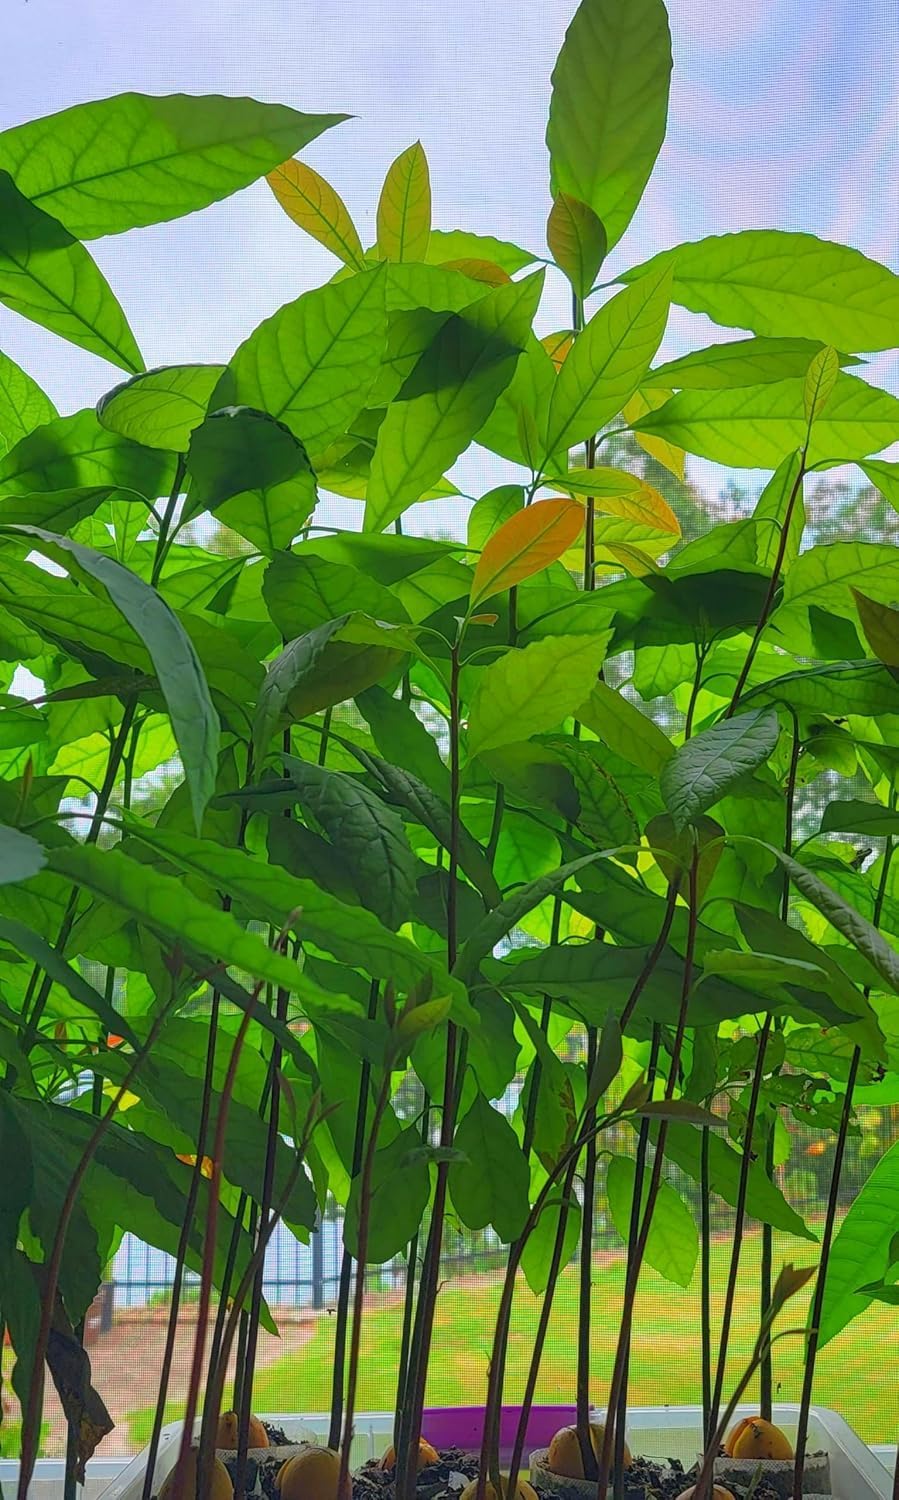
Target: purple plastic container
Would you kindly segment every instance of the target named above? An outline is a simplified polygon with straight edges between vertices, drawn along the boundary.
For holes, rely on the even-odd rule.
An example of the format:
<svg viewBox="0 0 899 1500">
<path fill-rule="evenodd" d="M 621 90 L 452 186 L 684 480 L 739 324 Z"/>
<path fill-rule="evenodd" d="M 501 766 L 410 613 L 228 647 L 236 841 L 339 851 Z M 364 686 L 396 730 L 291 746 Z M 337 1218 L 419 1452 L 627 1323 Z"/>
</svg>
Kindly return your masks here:
<svg viewBox="0 0 899 1500">
<path fill-rule="evenodd" d="M 426 1408 L 423 1414 L 422 1433 L 437 1450 L 455 1447 L 472 1452 L 479 1451 L 483 1434 L 484 1406 Z M 576 1407 L 567 1405 L 535 1406 L 530 1411 L 524 1452 L 525 1468 L 528 1454 L 534 1449 L 547 1447 L 558 1429 L 576 1422 Z M 520 1406 L 504 1406 L 501 1413 L 500 1432 L 501 1459 L 505 1460 L 511 1455 L 520 1415 Z"/>
</svg>

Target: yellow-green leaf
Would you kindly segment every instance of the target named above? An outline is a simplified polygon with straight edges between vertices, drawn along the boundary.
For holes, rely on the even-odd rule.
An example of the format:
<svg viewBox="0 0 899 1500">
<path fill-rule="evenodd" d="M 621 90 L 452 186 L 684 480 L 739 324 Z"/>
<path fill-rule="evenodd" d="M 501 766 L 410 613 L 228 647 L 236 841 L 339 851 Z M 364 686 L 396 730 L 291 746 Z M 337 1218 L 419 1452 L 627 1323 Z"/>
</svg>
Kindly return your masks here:
<svg viewBox="0 0 899 1500">
<path fill-rule="evenodd" d="M 583 301 L 590 291 L 606 253 L 606 235 L 601 221 L 590 206 L 564 192 L 555 197 L 547 222 L 547 243 L 557 265 L 567 277 L 577 298 Z"/>
<path fill-rule="evenodd" d="M 622 410 L 622 416 L 632 427 L 636 440 L 640 447 L 683 483 L 685 478 L 685 453 L 682 448 L 664 439 L 638 431 L 639 418 L 663 405 L 674 394 L 671 390 L 643 387 L 635 393 Z"/>
<path fill-rule="evenodd" d="M 824 346 L 811 360 L 805 379 L 804 396 L 804 404 L 806 417 L 809 423 L 813 422 L 823 409 L 833 391 L 839 372 L 839 357 L 836 350 L 831 346 Z"/>
<path fill-rule="evenodd" d="M 365 269 L 365 257 L 357 231 L 347 208 L 339 194 L 324 178 L 305 163 L 291 158 L 267 174 L 267 180 L 278 202 L 292 220 L 347 265 L 357 270 Z"/>
<path fill-rule="evenodd" d="M 609 632 L 592 636 L 556 636 L 539 640 L 522 649 L 513 649 L 479 672 L 469 714 L 468 747 L 471 755 L 526 739 L 531 735 L 552 729 L 570 715 L 585 701 L 600 669 L 609 636 Z"/>
<path fill-rule="evenodd" d="M 593 498 L 595 511 L 601 514 L 616 516 L 650 526 L 676 537 L 680 535 L 680 525 L 671 507 L 661 494 L 637 475 L 609 468 L 574 469 L 552 479 L 553 487 Z"/>
<path fill-rule="evenodd" d="M 378 250 L 381 257 L 391 261 L 424 261 L 427 254 L 431 224 L 431 195 L 428 162 L 420 142 L 415 142 L 393 162 L 387 173 L 377 207 L 377 228 Z"/>
<path fill-rule="evenodd" d="M 538 502 L 513 514 L 493 535 L 483 549 L 475 571 L 471 593 L 472 606 L 516 584 L 547 567 L 561 556 L 580 534 L 584 521 L 584 508 L 575 500 L 565 497 Z"/>
</svg>

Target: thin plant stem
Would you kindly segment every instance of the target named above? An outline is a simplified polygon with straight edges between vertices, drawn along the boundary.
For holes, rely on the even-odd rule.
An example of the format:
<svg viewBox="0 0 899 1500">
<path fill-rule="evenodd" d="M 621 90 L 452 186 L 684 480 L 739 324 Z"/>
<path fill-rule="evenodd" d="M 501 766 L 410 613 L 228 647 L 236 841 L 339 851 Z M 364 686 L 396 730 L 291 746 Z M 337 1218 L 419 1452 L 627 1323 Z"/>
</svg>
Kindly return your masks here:
<svg viewBox="0 0 899 1500">
<path fill-rule="evenodd" d="M 220 1098 L 212 1149 L 212 1172 L 210 1180 L 196 1329 L 180 1446 L 173 1479 L 172 1500 L 181 1500 L 186 1484 L 188 1455 L 192 1444 L 198 1404 L 214 1268 L 218 1211 L 221 1190 L 223 1155 L 230 1100 L 233 1092 L 240 1056 L 252 1017 L 249 1006 L 244 1012 L 233 1044 Z M 202 1452 L 197 1474 L 198 1488 L 202 1491 Z M 253 999 L 258 1001 L 263 985 L 259 982 L 253 992 Z"/>
<path fill-rule="evenodd" d="M 763 1224 L 761 1239 L 760 1284 L 760 1317 L 763 1321 L 770 1307 L 773 1281 L 773 1231 L 771 1225 Z M 759 1414 L 766 1421 L 772 1421 L 774 1383 L 770 1344 L 764 1352 L 759 1368 Z M 765 1149 L 765 1170 L 769 1179 L 773 1178 L 775 1159 L 776 1110 L 773 1110 Z"/>
<path fill-rule="evenodd" d="M 449 1162 L 444 1156 L 437 1164 L 434 1197 L 422 1271 L 412 1342 L 413 1359 L 407 1389 L 409 1399 L 402 1423 L 397 1456 L 396 1479 L 396 1500 L 412 1500 L 415 1488 L 428 1365 L 439 1284 L 439 1272 L 447 1194 Z M 460 831 L 460 644 L 457 639 L 452 648 L 449 697 L 450 779 L 450 826 L 447 907 L 447 967 L 452 971 L 457 955 L 457 880 Z M 443 1085 L 439 1144 L 446 1149 L 452 1145 L 456 1110 L 457 1031 L 453 1022 L 448 1021 L 446 1033 L 446 1054 Z"/>
<path fill-rule="evenodd" d="M 712 1399 L 711 1352 L 711 1275 L 710 1170 L 710 1131 L 705 1127 L 701 1132 L 700 1177 L 701 1220 L 700 1227 L 700 1302 L 701 1324 L 701 1367 L 703 1419 L 703 1440 L 706 1444 L 711 1438 L 710 1424 Z"/>
<path fill-rule="evenodd" d="M 507 1493 L 510 1497 L 516 1495 L 516 1483 L 520 1470 L 529 1421 L 562 1263 L 571 1198 L 577 1163 L 576 1157 L 570 1164 L 563 1185 L 558 1224 L 538 1324 L 534 1336 L 533 1349 L 524 1390 L 509 1468 Z M 592 1145 L 595 1155 L 595 1136 L 587 1145 Z"/>
<path fill-rule="evenodd" d="M 342 1254 L 335 1323 L 334 1351 L 332 1373 L 332 1389 L 328 1446 L 336 1451 L 339 1445 L 342 1422 L 343 1398 L 346 1344 L 353 1259 L 345 1245 Z M 362 1057 L 350 1175 L 355 1178 L 362 1166 L 370 1090 L 371 1066 L 369 1059 Z M 369 991 L 368 1020 L 375 1020 L 379 993 L 379 981 L 372 981 Z"/>
<path fill-rule="evenodd" d="M 26 1500 L 34 1469 L 39 1440 L 43 1396 L 44 1370 L 63 1256 L 68 1230 L 84 1179 L 124 1097 L 129 1092 L 144 1061 L 154 1045 L 174 999 L 174 982 L 172 997 L 160 1007 L 144 1043 L 135 1053 L 126 1073 L 105 1114 L 100 1117 L 89 1137 L 69 1181 L 59 1212 L 57 1225 L 43 1280 L 40 1319 L 34 1345 L 32 1370 L 23 1414 L 18 1491 L 18 1500 Z"/>
<path fill-rule="evenodd" d="M 407 1400 L 411 1342 L 415 1304 L 416 1272 L 420 1235 L 417 1229 L 408 1247 L 404 1295 L 403 1318 L 398 1370 L 394 1428 L 394 1453 L 398 1453 L 399 1431 Z M 424 1146 L 430 1140 L 430 1097 L 425 1093 L 422 1112 L 421 1139 Z"/>
<path fill-rule="evenodd" d="M 856 1045 L 851 1058 L 833 1163 L 817 1278 L 809 1319 L 806 1353 L 795 1449 L 794 1500 L 801 1496 L 810 1412 L 820 1334 L 820 1326 L 838 1207 L 839 1189 L 858 1073 L 861 1060 L 861 1049 Z M 887 890 L 894 847 L 893 838 L 887 837 L 872 916 L 874 926 L 879 927 Z M 891 809 L 896 807 L 896 794 L 890 800 Z M 897 1483 L 899 1483 L 899 1459 L 897 1459 Z M 867 999 L 869 991 L 867 986 L 864 992 Z"/>
<path fill-rule="evenodd" d="M 597 1494 L 600 1500 L 606 1500 L 615 1438 L 616 1417 L 631 1334 L 635 1299 L 648 1239 L 662 1178 L 667 1121 L 660 1122 L 639 1237 L 635 1246 L 632 1263 L 627 1268 L 621 1324 L 610 1386 L 602 1448 L 598 1467 Z M 692 983 L 698 913 L 698 852 L 694 850 L 689 872 L 689 913 L 681 995 L 676 1029 L 671 1052 L 665 1099 L 669 1101 L 673 1098 L 679 1075 Z"/>
<path fill-rule="evenodd" d="M 585 1147 L 579 1274 L 576 1386 L 576 1428 L 585 1479 L 594 1479 L 597 1473 L 596 1460 L 591 1438 L 589 1382 L 590 1374 L 590 1337 L 591 1333 L 593 1226 L 596 1174 L 596 1141 L 593 1137 Z M 592 1078 L 598 1047 L 598 1035 L 596 1027 L 587 1027 L 587 1078 Z M 595 1107 L 587 1116 L 585 1125 L 588 1131 L 596 1120 Z"/>
</svg>

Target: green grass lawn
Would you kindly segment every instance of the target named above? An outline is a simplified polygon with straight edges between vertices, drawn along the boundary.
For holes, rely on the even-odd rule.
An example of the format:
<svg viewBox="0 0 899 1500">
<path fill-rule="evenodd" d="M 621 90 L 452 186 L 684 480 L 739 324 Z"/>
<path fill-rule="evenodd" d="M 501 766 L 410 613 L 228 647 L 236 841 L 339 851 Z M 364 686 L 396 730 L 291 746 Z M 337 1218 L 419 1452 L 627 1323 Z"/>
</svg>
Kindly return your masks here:
<svg viewBox="0 0 899 1500">
<path fill-rule="evenodd" d="M 897 1372 L 899 1368 L 899 1318 L 886 1307 L 869 1311 L 820 1354 L 814 1401 L 840 1411 L 866 1442 L 895 1441 Z M 633 1405 L 694 1404 L 701 1400 L 698 1272 L 690 1289 L 682 1291 L 648 1268 L 642 1276 L 631 1364 L 630 1400 Z M 475 1404 L 484 1399 L 490 1342 L 500 1283 L 493 1275 L 450 1279 L 440 1292 L 427 1394 L 430 1405 Z M 329 1409 L 333 1320 L 322 1316 L 305 1348 L 257 1372 L 253 1407 L 258 1411 L 312 1413 Z M 390 1410 L 393 1406 L 402 1311 L 399 1299 L 372 1296 L 366 1310 L 357 1410 Z M 571 1265 L 560 1280 L 536 1400 L 555 1403 L 573 1401 L 576 1358 L 577 1273 Z M 601 1257 L 594 1272 L 593 1400 L 602 1406 L 617 1333 L 623 1273 L 622 1257 Z M 728 1390 L 742 1369 L 757 1330 L 756 1308 L 760 1237 L 747 1235 L 741 1263 L 741 1287 L 733 1327 Z M 532 1348 L 538 1305 L 523 1281 L 517 1294 L 504 1398 L 518 1401 Z M 801 1381 L 802 1339 L 785 1340 L 775 1348 L 775 1385 L 781 1400 L 798 1401 Z M 785 1236 L 775 1247 L 775 1268 L 785 1262 L 813 1263 L 816 1249 Z M 723 1241 L 714 1248 L 713 1289 L 716 1320 L 720 1315 L 730 1245 Z M 130 1415 L 130 1433 L 136 1447 L 146 1440 L 153 1414 L 143 1411 Z M 808 1301 L 804 1294 L 783 1317 L 783 1328 L 803 1323 Z"/>
</svg>

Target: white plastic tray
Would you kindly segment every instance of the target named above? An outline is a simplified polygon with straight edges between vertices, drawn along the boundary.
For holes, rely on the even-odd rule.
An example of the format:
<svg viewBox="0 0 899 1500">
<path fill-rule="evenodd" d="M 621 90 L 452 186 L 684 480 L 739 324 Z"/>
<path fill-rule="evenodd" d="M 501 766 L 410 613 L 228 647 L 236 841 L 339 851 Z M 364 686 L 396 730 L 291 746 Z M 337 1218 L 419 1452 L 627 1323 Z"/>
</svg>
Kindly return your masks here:
<svg viewBox="0 0 899 1500">
<path fill-rule="evenodd" d="M 835 1500 L 892 1500 L 892 1477 L 841 1417 L 826 1408 L 812 1407 L 807 1444 L 810 1451 L 824 1449 L 829 1456 Z M 687 1467 L 694 1462 L 701 1446 L 702 1411 L 700 1406 L 663 1408 L 631 1407 L 628 1418 L 627 1439 L 633 1452 L 656 1458 L 677 1458 Z M 393 1416 L 386 1413 L 359 1413 L 356 1419 L 352 1461 L 354 1467 L 381 1454 L 392 1440 Z M 260 1414 L 264 1420 L 283 1428 L 291 1441 L 326 1441 L 329 1417 L 323 1414 Z M 145 1451 L 134 1458 L 103 1493 L 102 1500 L 140 1500 L 147 1460 Z M 176 1460 L 182 1423 L 172 1423 L 163 1428 L 157 1461 L 154 1490 L 158 1488 Z M 795 1434 L 799 1406 L 779 1402 L 773 1408 L 773 1419 L 792 1438 Z M 757 1407 L 747 1404 L 739 1406 L 734 1419 L 757 1414 Z"/>
</svg>

